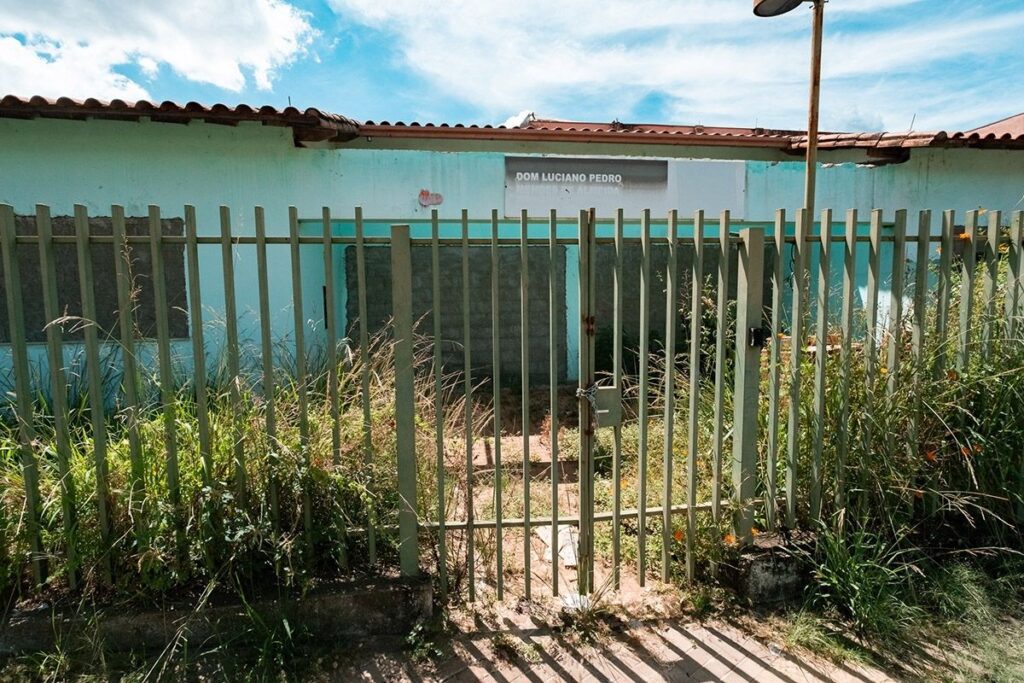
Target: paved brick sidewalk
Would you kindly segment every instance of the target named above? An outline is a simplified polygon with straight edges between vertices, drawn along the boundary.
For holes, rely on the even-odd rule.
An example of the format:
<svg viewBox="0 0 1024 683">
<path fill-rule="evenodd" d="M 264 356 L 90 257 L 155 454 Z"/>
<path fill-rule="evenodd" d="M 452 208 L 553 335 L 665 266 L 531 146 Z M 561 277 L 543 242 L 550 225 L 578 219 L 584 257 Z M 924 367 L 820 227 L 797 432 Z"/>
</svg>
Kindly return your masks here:
<svg viewBox="0 0 1024 683">
<path fill-rule="evenodd" d="M 653 683 L 657 681 L 732 681 L 752 683 L 800 683 L 812 681 L 835 681 L 860 683 L 892 680 L 879 671 L 832 664 L 807 657 L 799 658 L 757 640 L 731 625 L 719 622 L 700 623 L 675 620 L 665 620 L 646 623 L 603 636 L 596 644 L 578 645 L 547 629 L 516 628 L 512 623 L 508 631 L 476 634 L 456 638 L 452 645 L 455 654 L 424 680 L 455 681 L 491 681 L 502 683 L 525 681 L 607 681 L 635 683 Z"/>
</svg>

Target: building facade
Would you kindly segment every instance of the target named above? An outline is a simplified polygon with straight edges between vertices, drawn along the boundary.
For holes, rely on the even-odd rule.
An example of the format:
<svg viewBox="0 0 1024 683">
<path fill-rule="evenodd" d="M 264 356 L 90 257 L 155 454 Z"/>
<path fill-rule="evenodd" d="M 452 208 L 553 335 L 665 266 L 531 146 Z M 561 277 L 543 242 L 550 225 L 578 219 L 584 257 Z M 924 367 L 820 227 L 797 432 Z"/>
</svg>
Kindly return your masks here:
<svg viewBox="0 0 1024 683">
<path fill-rule="evenodd" d="M 444 236 L 459 236 L 464 209 L 475 237 L 489 236 L 492 210 L 500 217 L 502 235 L 518 237 L 521 212 L 540 220 L 530 225 L 531 234 L 546 235 L 549 212 L 555 208 L 569 233 L 578 210 L 594 207 L 602 227 L 622 208 L 628 221 L 637 221 L 645 208 L 661 222 L 671 208 L 687 219 L 702 208 L 715 231 L 719 214 L 727 209 L 735 226 L 771 224 L 780 207 L 793 217 L 802 201 L 804 136 L 798 131 L 555 122 L 529 119 L 520 128 L 504 128 L 362 123 L 316 111 L 161 105 L 4 98 L 0 103 L 0 203 L 10 204 L 17 216 L 33 216 L 37 204 L 45 204 L 55 218 L 71 216 L 80 203 L 96 221 L 109 220 L 112 205 L 121 205 L 128 217 L 146 217 L 150 204 L 159 206 L 168 231 L 179 230 L 187 204 L 195 207 L 199 235 L 221 235 L 221 206 L 229 208 L 234 235 L 254 235 L 254 206 L 264 207 L 268 236 L 288 236 L 290 207 L 296 207 L 303 235 L 322 235 L 324 208 L 329 210 L 333 235 L 352 233 L 356 207 L 361 207 L 368 235 L 385 234 L 391 222 L 411 223 L 414 235 L 429 235 L 431 211 L 438 210 Z M 1005 218 L 1024 205 L 1024 118 L 965 133 L 841 134 L 822 136 L 817 207 L 834 209 L 839 221 L 847 209 L 859 209 L 863 223 L 872 208 L 882 209 L 889 221 L 896 209 L 932 210 L 935 228 L 942 210 L 1001 210 Z M 333 314 L 343 335 L 353 320 L 353 257 L 343 245 L 334 246 L 334 273 L 325 273 L 322 246 L 302 245 L 303 309 L 309 343 L 323 343 L 324 317 Z M 255 248 L 242 245 L 233 250 L 240 337 L 254 343 L 259 338 Z M 270 312 L 274 337 L 286 338 L 294 331 L 289 251 L 268 249 Z M 566 341 L 553 351 L 564 358 L 564 378 L 572 378 L 578 341 L 574 323 L 575 247 L 567 246 L 555 274 L 566 306 L 555 312 Z M 203 257 L 200 275 L 205 319 L 223 319 L 224 277 L 219 256 Z M 181 275 L 169 297 L 187 301 L 187 278 Z M 489 337 L 490 311 L 480 310 L 477 335 Z M 385 291 L 383 281 L 370 281 L 371 297 Z M 474 250 L 473 263 L 489 263 L 485 250 Z M 333 291 L 334 311 L 325 310 L 327 287 Z M 41 361 L 45 354 L 37 336 L 32 353 Z M 547 320 L 546 304 L 538 303 L 538 320 Z M 9 352 L 0 350 L 0 366 L 9 367 Z M 371 258 L 369 273 L 386 280 Z M 99 257 L 93 269 L 113 268 Z M 185 357 L 189 347 L 181 340 L 175 345 Z M 537 289 L 546 288 L 546 279 L 537 274 Z M 216 345 L 217 325 L 206 336 Z M 386 318 L 387 306 L 370 308 Z"/>
</svg>

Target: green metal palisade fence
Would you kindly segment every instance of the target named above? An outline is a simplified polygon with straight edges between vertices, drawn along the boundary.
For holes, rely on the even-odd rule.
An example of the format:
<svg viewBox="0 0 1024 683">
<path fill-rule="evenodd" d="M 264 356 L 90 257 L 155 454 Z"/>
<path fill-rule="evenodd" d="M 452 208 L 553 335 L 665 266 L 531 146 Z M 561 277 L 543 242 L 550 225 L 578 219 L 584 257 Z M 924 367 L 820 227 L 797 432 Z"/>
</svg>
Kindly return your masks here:
<svg viewBox="0 0 1024 683">
<path fill-rule="evenodd" d="M 381 539 L 393 538 L 398 567 L 407 576 L 435 566 L 443 595 L 454 586 L 454 566 L 464 564 L 466 598 L 474 600 L 483 571 L 491 569 L 498 598 L 504 597 L 508 572 L 521 574 L 525 598 L 539 575 L 555 596 L 568 587 L 583 593 L 598 589 L 601 565 L 617 588 L 624 564 L 635 564 L 640 585 L 649 577 L 647 543 L 660 543 L 660 578 L 695 577 L 699 514 L 717 521 L 725 510 L 738 543 L 750 543 L 758 523 L 769 529 L 817 521 L 827 509 L 842 508 L 853 485 L 847 456 L 855 439 L 871 436 L 849 432 L 852 354 L 864 354 L 866 401 L 880 400 L 875 385 L 891 395 L 908 382 L 967 369 L 974 353 L 987 360 L 995 340 L 1022 334 L 1024 212 L 1015 212 L 1004 229 L 1000 212 L 990 212 L 982 235 L 977 211 L 969 211 L 960 233 L 954 212 L 945 212 L 935 235 L 931 211 L 919 212 L 914 234 L 907 234 L 908 212 L 894 212 L 891 234 L 884 234 L 883 211 L 872 211 L 868 235 L 859 235 L 856 210 L 834 225 L 832 210 L 823 211 L 817 232 L 805 210 L 797 215 L 795 234 L 787 234 L 781 209 L 770 232 L 743 224 L 734 233 L 728 211 L 713 225 L 699 211 L 690 219 L 653 220 L 648 210 L 631 222 L 618 210 L 611 234 L 598 234 L 594 212 L 506 220 L 491 212 L 488 238 L 472 237 L 466 210 L 457 222 L 458 234 L 444 235 L 435 209 L 427 238 L 396 222 L 387 236 L 365 234 L 363 212 L 356 208 L 354 236 L 336 235 L 328 208 L 323 210 L 321 235 L 300 235 L 298 212 L 268 217 L 256 206 L 254 235 L 233 233 L 231 212 L 222 206 L 219 226 L 198 226 L 193 207 L 184 207 L 184 234 L 166 234 L 161 225 L 168 208 L 149 207 L 147 235 L 128 235 L 122 206 L 111 207 L 112 234 L 92 232 L 85 207 L 75 206 L 73 234 L 54 234 L 49 207 L 37 206 L 34 232 L 21 231 L 11 206 L 1 205 L 0 232 L 12 383 L 6 408 L 22 474 L 25 560 L 36 585 L 46 581 L 49 562 L 58 557 L 70 589 L 80 585 L 81 495 L 69 470 L 73 451 L 90 444 L 101 581 L 112 583 L 123 536 L 143 547 L 153 540 L 142 510 L 159 505 L 170 515 L 179 562 L 187 562 L 182 481 L 195 479 L 214 489 L 214 436 L 226 434 L 233 470 L 229 487 L 238 506 L 267 504 L 275 530 L 298 529 L 308 553 L 317 539 L 311 468 L 313 449 L 330 449 L 319 467 L 332 471 L 351 458 L 367 500 L 366 524 L 339 519 L 331 543 L 340 568 L 350 570 L 352 538 L 365 538 L 369 566 L 382 563 Z M 303 301 L 302 247 L 321 247 L 324 273 L 333 274 L 336 245 L 354 246 L 358 338 L 343 340 L 333 315 L 326 315 L 326 381 L 322 386 L 308 373 L 309 331 Z M 577 424 L 560 419 L 556 275 L 562 246 L 578 271 L 579 328 Z M 196 421 L 198 458 L 183 452 L 182 406 L 176 386 L 180 348 L 171 338 L 164 246 L 182 245 L 187 284 L 192 388 L 187 419 Z M 520 330 L 521 481 L 515 482 L 517 462 L 502 461 L 503 410 L 495 409 L 482 421 L 479 406 L 502 406 L 502 297 L 516 297 Z M 367 251 L 390 248 L 390 351 L 394 384 L 390 417 L 381 417 L 370 396 L 379 379 L 370 372 L 375 352 L 367 301 L 380 294 L 367 278 Z M 549 411 L 550 488 L 532 496 L 530 345 L 532 328 L 543 327 L 551 349 Z M 213 416 L 200 268 L 218 261 L 223 278 L 224 339 L 229 415 Z M 235 263 L 239 248 L 256 248 L 260 364 L 251 371 L 240 360 Z M 479 294 L 470 288 L 473 258 L 489 260 L 492 316 L 490 393 L 477 382 L 468 311 Z M 44 313 L 46 382 L 33 373 L 25 319 L 19 244 L 37 248 Z M 76 254 L 84 363 L 72 368 L 64 330 L 72 325 L 58 291 L 57 246 Z M 289 258 L 294 329 L 286 339 L 272 338 L 270 288 L 276 284 L 267 259 L 272 249 Z M 142 339 L 134 299 L 138 254 L 148 247 L 154 298 L 155 337 Z M 392 451 L 383 454 L 398 471 L 393 492 L 372 476 L 377 419 L 393 419 Z M 118 310 L 114 330 L 98 329 L 94 272 L 102 267 L 113 271 Z M 530 256 L 546 248 L 548 321 L 530 315 Z M 625 371 L 623 308 L 639 305 L 636 376 Z M 612 371 L 604 378 L 594 372 L 597 323 L 612 324 Z M 596 456 L 604 429 L 611 429 L 609 495 L 598 502 Z M 72 427 L 67 398 L 73 370 L 87 389 L 88 420 Z M 443 251 L 458 256 L 461 298 L 441 302 Z M 58 514 L 44 515 L 39 463 L 56 462 Z M 664 343 L 651 349 L 651 299 L 662 285 L 667 292 Z M 272 463 L 264 501 L 252 501 L 248 471 L 255 459 Z M 413 308 L 414 287 L 431 291 L 431 332 L 421 336 Z M 519 291 L 501 289 L 500 255 L 518 249 Z M 122 486 L 111 481 L 111 443 L 126 439 L 128 481 Z M 148 415 L 162 419 L 162 444 L 158 453 L 143 453 L 142 420 Z M 638 478 L 623 481 L 624 432 L 636 432 Z M 302 481 L 281 481 L 276 463 L 291 448 L 303 464 Z M 243 404 L 258 400 L 263 438 L 246 441 Z M 316 405 L 330 422 L 328 443 L 312 442 L 309 418 Z M 139 368 L 143 345 L 155 349 L 150 398 Z M 277 397 L 293 391 L 297 407 L 295 438 L 284 425 L 290 419 Z M 443 339 L 442 313 L 461 316 L 461 338 Z M 462 367 L 444 367 L 442 345 L 461 345 Z M 597 298 L 612 298 L 613 320 L 596 321 Z M 481 443 L 493 449 L 491 470 L 481 470 L 475 458 Z M 859 246 L 867 245 L 867 279 L 861 284 L 856 276 Z M 954 280 L 960 288 L 957 330 L 949 330 Z M 559 452 L 577 460 L 578 483 L 565 476 Z M 359 361 L 358 380 L 340 385 L 339 369 Z M 701 411 L 713 413 L 713 432 L 704 440 L 698 432 Z M 598 272 L 597 248 L 614 251 L 610 272 Z M 837 374 L 840 401 L 832 407 L 826 402 L 827 382 Z M 595 527 L 609 525 L 608 553 L 595 546 Z M 578 430 L 576 451 L 559 446 L 565 428 Z M 655 248 L 669 252 L 664 274 L 653 269 Z M 567 526 L 576 562 L 560 561 Z M 624 301 L 625 282 L 638 279 L 638 302 Z M 922 349 L 930 336 L 942 351 L 930 364 Z M 412 257 L 415 248 L 429 249 L 429 273 Z M 835 470 L 826 470 L 823 453 L 829 443 L 836 449 Z M 838 410 L 838 434 L 826 431 L 826 412 Z M 50 415 L 43 415 L 36 395 L 48 386 Z M 708 274 L 718 280 L 717 300 L 705 298 Z M 53 431 L 53 453 L 40 446 L 39 431 Z M 640 249 L 635 273 L 626 269 L 628 249 Z M 121 378 L 112 398 L 103 382 L 110 372 Z M 706 256 L 715 245 L 722 255 L 713 274 Z M 268 236 L 267 223 L 287 220 L 287 230 Z M 730 292 L 732 250 L 737 251 L 736 291 Z M 547 553 L 536 552 L 533 535 L 547 534 Z M 325 287 L 325 310 L 334 312 L 334 287 Z M 198 477 L 182 470 L 183 460 L 201 463 Z M 358 405 L 356 425 L 344 423 L 348 405 Z M 833 268 L 842 268 L 841 291 L 832 291 Z M 676 254 L 690 253 L 690 269 L 679 270 Z M 216 500 L 212 500 L 207 524 L 219 524 Z M 461 420 L 446 420 L 448 406 L 458 404 Z M 975 311 L 976 272 L 981 269 L 980 304 Z M 647 491 L 649 477 L 660 477 L 660 490 Z M 680 315 L 690 334 L 676 339 Z M 284 344 L 290 367 L 274 358 Z M 129 528 L 115 528 L 114 518 L 134 520 Z M 97 247 L 109 250 L 109 260 L 96 260 Z M 622 536 L 632 528 L 628 559 Z M 609 411 L 608 399 L 628 403 Z M 492 537 L 493 555 L 480 549 Z M 417 402 L 428 385 L 430 402 Z M 509 533 L 522 545 L 505 545 Z"/>
</svg>

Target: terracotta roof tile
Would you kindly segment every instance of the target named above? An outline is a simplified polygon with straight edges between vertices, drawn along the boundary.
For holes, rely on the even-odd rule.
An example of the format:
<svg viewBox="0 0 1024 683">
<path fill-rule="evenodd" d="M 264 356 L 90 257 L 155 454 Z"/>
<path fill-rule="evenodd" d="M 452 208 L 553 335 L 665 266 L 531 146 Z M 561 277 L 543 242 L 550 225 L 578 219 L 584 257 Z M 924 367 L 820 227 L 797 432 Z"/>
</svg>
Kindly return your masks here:
<svg viewBox="0 0 1024 683">
<path fill-rule="evenodd" d="M 65 97 L 50 99 L 38 96 L 26 98 L 9 95 L 0 99 L 0 117 L 29 118 L 39 117 L 80 119 L 85 118 L 135 120 L 147 116 L 159 121 L 184 123 L 190 120 L 202 120 L 212 123 L 232 125 L 245 121 L 254 121 L 267 125 L 292 127 L 298 140 L 351 139 L 358 135 L 358 123 L 343 116 L 323 112 L 314 108 L 300 110 L 294 107 L 287 107 L 281 110 L 268 106 L 261 107 L 257 110 L 248 105 L 242 104 L 232 107 L 221 103 L 205 106 L 194 101 L 181 105 L 167 100 L 157 105 L 144 99 L 130 103 L 120 99 L 105 102 L 92 98 L 77 100 Z"/>
<path fill-rule="evenodd" d="M 807 148 L 807 135 L 804 131 L 734 127 L 607 122 L 581 122 L 531 118 L 519 127 L 450 123 L 368 121 L 361 123 L 349 118 L 315 108 L 299 109 L 291 106 L 281 109 L 265 106 L 187 103 L 112 100 L 105 102 L 92 98 L 77 100 L 65 97 L 50 99 L 38 96 L 26 98 L 9 95 L 0 99 L 0 117 L 138 120 L 143 116 L 159 122 L 185 123 L 193 119 L 230 126 L 246 120 L 273 126 L 291 127 L 296 142 L 344 142 L 358 137 L 441 138 L 461 140 L 495 140 L 544 142 L 661 144 L 703 146 L 758 147 L 798 154 Z M 819 148 L 826 150 L 876 150 L 879 155 L 907 154 L 899 151 L 923 147 L 957 147 L 970 146 L 1024 150 L 1024 117 L 1023 113 L 970 131 L 906 132 L 825 132 L 819 135 Z"/>
</svg>

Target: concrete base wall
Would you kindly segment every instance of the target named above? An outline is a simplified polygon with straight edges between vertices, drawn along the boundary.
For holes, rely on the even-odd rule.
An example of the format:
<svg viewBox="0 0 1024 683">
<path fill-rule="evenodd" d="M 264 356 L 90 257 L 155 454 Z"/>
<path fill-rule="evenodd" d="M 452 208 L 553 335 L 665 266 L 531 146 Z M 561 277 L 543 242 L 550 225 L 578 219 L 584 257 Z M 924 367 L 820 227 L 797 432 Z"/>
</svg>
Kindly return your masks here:
<svg viewBox="0 0 1024 683">
<path fill-rule="evenodd" d="M 324 640 L 350 636 L 407 635 L 418 620 L 431 618 L 433 602 L 432 583 L 426 577 L 419 579 L 397 580 L 389 579 L 353 584 L 315 593 L 299 598 L 253 602 L 248 610 L 240 605 L 194 609 L 186 604 L 156 612 L 127 613 L 123 608 L 99 609 L 92 611 L 77 609 L 65 614 L 46 609 L 13 613 L 0 630 L 0 655 L 50 651 L 60 644 L 64 649 L 98 645 L 110 652 L 160 652 L 176 640 L 183 646 L 211 648 L 221 642 L 258 641 L 266 637 L 268 630 L 280 629 L 283 635 L 285 619 L 294 638 Z"/>
</svg>

